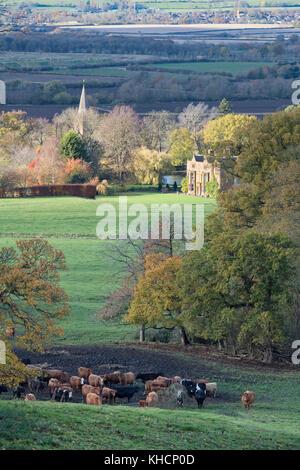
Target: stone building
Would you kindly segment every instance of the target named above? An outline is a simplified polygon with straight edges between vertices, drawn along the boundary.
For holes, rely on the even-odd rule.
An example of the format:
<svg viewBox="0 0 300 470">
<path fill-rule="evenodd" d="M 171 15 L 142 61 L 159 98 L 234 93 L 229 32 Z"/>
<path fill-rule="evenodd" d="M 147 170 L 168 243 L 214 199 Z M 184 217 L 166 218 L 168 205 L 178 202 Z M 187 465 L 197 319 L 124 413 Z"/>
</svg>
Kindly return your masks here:
<svg viewBox="0 0 300 470">
<path fill-rule="evenodd" d="M 194 155 L 191 161 L 187 161 L 188 195 L 204 196 L 208 196 L 206 185 L 207 183 L 212 181 L 215 178 L 219 186 L 219 190 L 223 191 L 231 188 L 235 182 L 234 181 L 233 177 L 225 173 L 223 169 L 215 164 L 208 162 L 207 157 L 202 155 Z"/>
</svg>

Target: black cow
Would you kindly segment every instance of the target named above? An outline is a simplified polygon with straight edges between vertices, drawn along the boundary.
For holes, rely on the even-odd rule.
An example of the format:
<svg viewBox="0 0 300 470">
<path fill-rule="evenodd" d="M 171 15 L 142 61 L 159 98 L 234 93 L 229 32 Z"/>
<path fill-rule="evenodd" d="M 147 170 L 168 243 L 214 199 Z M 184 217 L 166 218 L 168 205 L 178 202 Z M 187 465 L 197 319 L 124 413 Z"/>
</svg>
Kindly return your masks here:
<svg viewBox="0 0 300 470">
<path fill-rule="evenodd" d="M 197 383 L 196 385 L 195 398 L 197 402 L 199 408 L 203 406 L 203 403 L 206 397 L 206 384 L 204 383 Z"/>
<path fill-rule="evenodd" d="M 198 408 L 203 406 L 203 403 L 206 397 L 206 384 L 201 382 L 197 383 L 196 383 L 191 380 L 187 379 L 183 379 L 181 383 L 186 389 L 190 397 L 195 397 L 196 400 L 198 404 Z"/>
<path fill-rule="evenodd" d="M 110 388 L 117 391 L 116 392 L 115 398 L 126 398 L 127 396 L 128 404 L 130 400 L 134 394 L 138 392 L 139 388 L 136 386 L 111 386 Z"/>
<path fill-rule="evenodd" d="M 189 396 L 192 397 L 195 395 L 196 390 L 196 386 L 197 384 L 191 380 L 187 379 L 183 379 L 181 382 L 181 384 L 185 387 L 187 391 Z"/>
<path fill-rule="evenodd" d="M 157 372 L 159 373 L 138 373 L 136 376 L 136 380 L 142 380 L 144 383 L 149 380 L 154 380 L 159 376 L 163 376 L 164 378 L 164 374 L 161 372 Z"/>
<path fill-rule="evenodd" d="M 52 399 L 55 399 L 55 401 L 62 402 L 67 402 L 72 401 L 72 393 L 71 391 L 62 389 L 58 387 L 56 387 L 53 394 Z"/>
<path fill-rule="evenodd" d="M 19 385 L 18 387 L 17 385 L 17 387 L 13 389 L 13 398 L 17 398 L 20 399 L 22 394 L 25 394 L 25 389 L 24 387 Z"/>
</svg>

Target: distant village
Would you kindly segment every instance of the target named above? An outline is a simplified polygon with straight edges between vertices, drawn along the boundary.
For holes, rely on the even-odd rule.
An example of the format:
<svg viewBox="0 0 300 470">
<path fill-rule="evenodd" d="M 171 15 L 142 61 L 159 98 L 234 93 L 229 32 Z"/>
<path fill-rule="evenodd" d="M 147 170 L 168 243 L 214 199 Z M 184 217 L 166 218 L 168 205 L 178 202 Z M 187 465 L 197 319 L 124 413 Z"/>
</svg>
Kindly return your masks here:
<svg viewBox="0 0 300 470">
<path fill-rule="evenodd" d="M 213 10 L 213 2 L 210 10 L 199 10 L 196 5 L 191 5 L 189 11 L 170 12 L 158 8 L 152 9 L 147 8 L 147 4 L 130 2 L 116 1 L 112 3 L 97 3 L 88 1 L 61 5 L 53 5 L 53 8 L 45 7 L 32 3 L 22 2 L 17 9 L 9 7 L 5 10 L 0 11 L 0 28 L 11 27 L 16 30 L 46 31 L 49 27 L 64 24 L 83 24 L 90 25 L 113 24 L 191 24 L 206 23 L 210 24 L 251 23 L 274 24 L 287 24 L 298 25 L 300 16 L 299 10 L 290 8 L 283 8 L 274 10 L 266 9 L 265 11 L 260 8 L 269 7 L 265 4 L 258 9 L 252 8 L 245 2 L 240 2 L 240 7 L 229 10 Z"/>
</svg>

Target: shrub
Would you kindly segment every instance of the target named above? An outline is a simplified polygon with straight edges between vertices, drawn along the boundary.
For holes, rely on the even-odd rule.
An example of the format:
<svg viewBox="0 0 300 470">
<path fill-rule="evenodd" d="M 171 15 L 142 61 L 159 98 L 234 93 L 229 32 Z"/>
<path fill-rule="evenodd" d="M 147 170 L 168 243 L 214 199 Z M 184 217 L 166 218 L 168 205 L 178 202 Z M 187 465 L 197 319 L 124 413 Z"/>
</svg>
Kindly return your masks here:
<svg viewBox="0 0 300 470">
<path fill-rule="evenodd" d="M 109 190 L 111 187 L 106 179 L 104 179 L 96 186 L 96 190 L 97 194 L 105 196 L 108 194 Z"/>
<path fill-rule="evenodd" d="M 0 197 L 3 198 L 34 197 L 51 196 L 71 196 L 91 198 L 95 198 L 96 194 L 96 188 L 94 185 L 84 184 L 67 184 L 63 185 L 39 185 L 23 188 L 16 188 L 12 190 L 8 190 L 0 189 Z"/>
<path fill-rule="evenodd" d="M 68 159 L 65 165 L 65 172 L 66 176 L 65 179 L 65 183 L 69 184 L 84 183 L 90 180 L 92 174 L 92 170 L 86 162 L 80 159 L 70 158 L 72 159 Z"/>
<path fill-rule="evenodd" d="M 215 198 L 217 197 L 219 190 L 219 186 L 217 181 L 216 178 L 213 178 L 210 182 L 206 183 L 206 191 L 209 196 Z"/>
<path fill-rule="evenodd" d="M 188 180 L 187 176 L 183 178 L 181 182 L 181 192 L 186 193 L 188 192 Z"/>
</svg>

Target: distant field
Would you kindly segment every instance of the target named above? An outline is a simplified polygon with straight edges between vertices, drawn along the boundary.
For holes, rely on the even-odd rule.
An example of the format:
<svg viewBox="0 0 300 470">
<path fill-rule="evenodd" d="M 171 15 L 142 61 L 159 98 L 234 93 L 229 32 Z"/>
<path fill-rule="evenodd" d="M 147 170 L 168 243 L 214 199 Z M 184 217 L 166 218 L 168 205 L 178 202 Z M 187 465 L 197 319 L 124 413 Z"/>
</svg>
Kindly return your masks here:
<svg viewBox="0 0 300 470">
<path fill-rule="evenodd" d="M 66 69 L 56 70 L 52 73 L 58 74 L 83 75 L 97 76 L 114 77 L 129 77 L 135 74 L 137 72 L 127 70 L 126 67 L 101 67 L 97 68 L 90 68 Z M 49 79 L 51 79 L 51 74 L 49 74 Z"/>
<path fill-rule="evenodd" d="M 40 70 L 46 67 L 50 67 L 57 72 L 66 73 L 72 73 L 81 69 L 83 73 L 87 73 L 87 69 L 91 71 L 99 69 L 87 68 L 92 66 L 111 65 L 123 65 L 145 63 L 155 60 L 160 60 L 156 56 L 133 54 L 96 54 L 74 53 L 30 53 L 8 52 L 6 53 L 1 53 L 0 60 L 0 70 L 11 69 L 18 71 L 26 71 L 26 69 L 35 70 Z M 106 74 L 104 67 L 103 74 Z"/>
<path fill-rule="evenodd" d="M 235 6 L 234 0 L 211 0 L 213 1 L 205 0 L 201 1 L 197 0 L 173 0 L 163 1 L 143 0 L 138 4 L 148 8 L 174 12 L 200 10 L 232 10 Z M 32 1 L 12 0 L 6 0 L 4 3 L 8 5 L 15 6 L 19 5 L 21 3 L 24 5 L 30 5 L 30 7 L 41 10 L 45 9 L 68 10 L 71 8 L 78 8 L 80 4 L 79 0 L 39 0 L 39 2 L 34 4 Z M 293 0 L 286 0 L 281 2 L 281 3 L 276 0 L 268 0 L 268 9 L 272 8 L 275 9 L 279 7 L 291 7 L 300 6 Z M 261 0 L 249 0 L 246 5 L 251 8 L 260 7 L 261 9 Z M 114 3 L 114 0 L 108 0 L 107 3 Z"/>
<path fill-rule="evenodd" d="M 188 71 L 200 73 L 219 72 L 226 72 L 235 75 L 242 72 L 246 71 L 266 65 L 272 65 L 271 63 L 259 62 L 184 62 L 182 63 L 161 63 L 157 64 L 147 65 L 147 68 L 153 66 L 153 68 L 162 68 L 169 72 L 173 72 Z"/>
<path fill-rule="evenodd" d="M 37 198 L 0 200 L 0 249 L 5 246 L 13 246 L 16 240 L 26 236 L 41 236 L 49 240 L 51 244 L 65 253 L 69 271 L 62 273 L 62 285 L 69 296 L 72 315 L 63 322 L 64 336 L 59 342 L 65 344 L 95 344 L 109 341 L 131 339 L 136 332 L 137 328 L 114 322 L 102 324 L 95 317 L 104 300 L 120 284 L 120 277 L 115 275 L 120 270 L 120 266 L 107 257 L 107 241 L 101 241 L 96 238 L 96 226 L 100 219 L 96 215 L 96 209 L 100 203 L 113 203 L 118 213 L 118 196 L 112 197 L 103 197 L 92 200 L 77 198 Z M 128 195 L 128 205 L 136 203 L 144 203 L 148 209 L 152 203 L 200 203 L 204 204 L 206 216 L 216 208 L 216 201 L 203 198 L 193 198 L 183 195 L 152 193 L 135 193 Z"/>
</svg>

